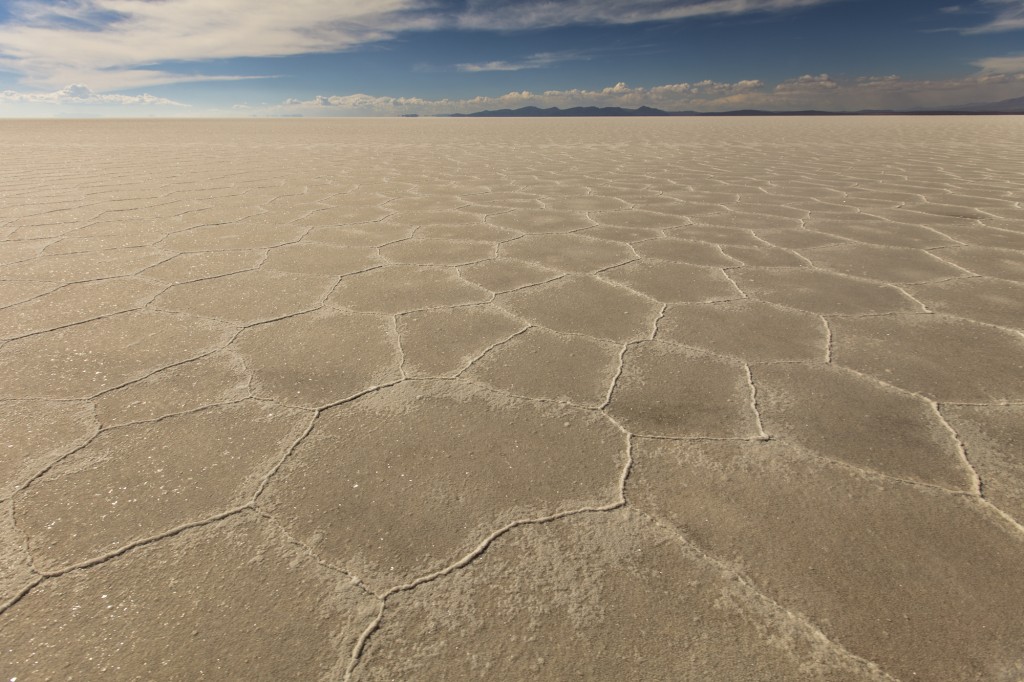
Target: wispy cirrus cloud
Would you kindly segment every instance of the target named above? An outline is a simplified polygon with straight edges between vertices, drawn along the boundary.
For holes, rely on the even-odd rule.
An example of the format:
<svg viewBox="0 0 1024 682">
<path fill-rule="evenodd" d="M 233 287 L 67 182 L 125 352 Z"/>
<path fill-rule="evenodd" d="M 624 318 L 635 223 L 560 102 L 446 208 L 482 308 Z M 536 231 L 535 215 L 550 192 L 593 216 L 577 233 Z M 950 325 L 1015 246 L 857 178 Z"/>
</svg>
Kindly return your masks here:
<svg viewBox="0 0 1024 682">
<path fill-rule="evenodd" d="M 0 69 L 19 74 L 23 83 L 36 88 L 57 88 L 67 83 L 84 82 L 100 92 L 174 83 L 232 78 L 224 75 L 212 77 L 189 68 L 203 61 L 244 57 L 273 57 L 346 51 L 368 43 L 390 40 L 405 32 L 451 29 L 517 30 L 584 24 L 620 24 L 687 19 L 692 17 L 786 11 L 839 0 L 552 0 L 471 0 L 467 3 L 448 4 L 435 0 L 292 0 L 288 2 L 254 2 L 250 0 L 64 0 L 16 0 L 9 5 L 9 16 L 0 26 Z M 462 71 L 508 71 L 539 68 L 554 63 L 559 57 L 549 52 L 518 61 L 496 61 L 460 64 Z"/>
<path fill-rule="evenodd" d="M 1024 0 L 981 0 L 979 9 L 985 9 L 992 13 L 991 18 L 984 23 L 961 30 L 963 33 L 972 34 L 1002 32 L 1018 30 L 1024 30 Z"/>
<path fill-rule="evenodd" d="M 470 0 L 467 10 L 457 17 L 457 25 L 463 28 L 497 30 L 516 30 L 557 27 L 578 24 L 631 24 L 656 21 L 667 21 L 718 15 L 735 15 L 760 12 L 778 12 L 814 6 L 837 0 L 564 0 L 557 2 L 544 0 Z"/>
<path fill-rule="evenodd" d="M 299 0 L 259 3 L 257 8 L 251 0 L 160 0 L 67 0 L 55 4 L 32 0 L 22 0 L 10 6 L 11 17 L 0 26 L 0 68 L 21 74 L 25 83 L 42 87 L 85 81 L 98 90 L 126 89 L 174 82 L 212 79 L 204 75 L 152 67 L 158 64 L 258 56 L 283 56 L 309 53 L 341 51 L 370 42 L 388 39 L 405 30 L 437 28 L 443 19 L 427 11 L 426 0 Z"/>
<path fill-rule="evenodd" d="M 208 61 L 245 57 L 274 57 L 350 50 L 369 43 L 394 39 L 409 31 L 453 30 L 526 30 L 578 25 L 621 25 L 702 17 L 787 12 L 841 0 L 459 0 L 376 0 L 291 0 L 287 3 L 260 2 L 257 10 L 252 0 L 16 0 L 8 6 L 8 16 L 0 25 L 0 69 L 17 74 L 23 87 L 8 91 L 5 102 L 73 102 L 67 83 L 86 83 L 93 90 L 82 102 L 95 100 L 97 94 L 168 84 L 267 77 L 209 73 Z M 980 100 L 996 98 L 1018 83 L 1014 75 L 1024 73 L 1024 55 L 1008 55 L 975 61 L 980 70 L 975 76 L 944 81 L 900 81 L 888 87 L 809 74 L 767 86 L 754 78 L 730 83 L 707 81 L 667 84 L 644 88 L 619 84 L 598 90 L 515 91 L 501 95 L 455 100 L 351 94 L 324 96 L 286 105 L 320 110 L 380 113 L 411 111 L 419 106 L 431 111 L 479 109 L 518 103 L 568 107 L 583 103 L 713 109 L 740 106 L 788 106 L 842 107 L 859 104 L 865 92 L 886 93 L 887 101 L 931 103 L 941 92 Z M 948 15 L 966 16 L 983 7 L 991 19 L 966 31 L 978 32 L 1005 31 L 1024 27 L 1024 0 L 978 0 L 972 4 L 943 8 Z M 536 52 L 520 59 L 481 60 L 456 64 L 453 69 L 466 73 L 509 72 L 541 69 L 572 60 L 589 59 L 591 52 Z"/>
<path fill-rule="evenodd" d="M 470 73 L 504 71 L 519 71 L 523 70 L 545 68 L 562 62 L 587 59 L 587 56 L 579 52 L 544 52 L 531 55 L 523 59 L 515 61 L 507 61 L 501 60 L 476 63 L 464 63 L 456 64 L 456 70 Z"/>
</svg>

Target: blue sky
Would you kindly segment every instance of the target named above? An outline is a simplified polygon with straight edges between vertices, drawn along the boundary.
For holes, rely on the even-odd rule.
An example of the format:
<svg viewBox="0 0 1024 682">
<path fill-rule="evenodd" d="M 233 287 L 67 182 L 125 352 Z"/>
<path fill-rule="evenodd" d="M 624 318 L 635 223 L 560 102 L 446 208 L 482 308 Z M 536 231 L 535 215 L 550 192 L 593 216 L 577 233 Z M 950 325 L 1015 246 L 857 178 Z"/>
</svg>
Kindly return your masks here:
<svg viewBox="0 0 1024 682">
<path fill-rule="evenodd" d="M 958 4 L 917 0 L 349 0 L 0 0 L 0 116 L 216 116 L 293 115 L 316 116 L 426 114 L 521 106 L 618 105 L 711 111 L 749 107 L 845 109 L 958 105 L 1024 96 L 1024 0 L 965 0 Z"/>
</svg>

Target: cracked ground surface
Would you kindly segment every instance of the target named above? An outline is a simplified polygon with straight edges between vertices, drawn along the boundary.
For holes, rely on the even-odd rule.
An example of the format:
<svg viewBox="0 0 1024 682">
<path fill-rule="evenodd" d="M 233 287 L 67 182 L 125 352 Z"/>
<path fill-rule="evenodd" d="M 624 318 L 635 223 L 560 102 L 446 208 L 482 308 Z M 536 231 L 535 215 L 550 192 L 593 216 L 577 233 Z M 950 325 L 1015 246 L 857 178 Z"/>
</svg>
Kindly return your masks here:
<svg viewBox="0 0 1024 682">
<path fill-rule="evenodd" d="M 0 679 L 488 680 L 1023 680 L 1024 661 L 1024 121 L 1014 117 L 900 119 L 465 120 L 4 122 L 0 174 Z"/>
</svg>

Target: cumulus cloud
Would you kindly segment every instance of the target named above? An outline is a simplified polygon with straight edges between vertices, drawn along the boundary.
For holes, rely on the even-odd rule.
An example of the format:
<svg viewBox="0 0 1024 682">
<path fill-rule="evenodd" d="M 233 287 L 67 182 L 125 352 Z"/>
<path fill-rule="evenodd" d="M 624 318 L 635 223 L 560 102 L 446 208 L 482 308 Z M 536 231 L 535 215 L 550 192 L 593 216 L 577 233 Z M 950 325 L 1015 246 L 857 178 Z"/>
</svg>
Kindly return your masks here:
<svg viewBox="0 0 1024 682">
<path fill-rule="evenodd" d="M 1024 54 L 1008 56 L 987 58 L 976 61 L 974 65 L 980 68 L 984 74 L 1013 74 L 1024 73 Z"/>
<path fill-rule="evenodd" d="M 468 113 L 483 110 L 525 107 L 617 106 L 631 108 L 649 106 L 671 111 L 695 110 L 708 112 L 752 108 L 771 110 L 794 110 L 811 109 L 836 110 L 940 108 L 978 102 L 995 101 L 1018 96 L 1024 85 L 1024 74 L 979 74 L 970 77 L 944 80 L 906 80 L 897 75 L 867 76 L 850 79 L 836 79 L 826 74 L 807 74 L 770 85 L 754 78 L 729 83 L 709 80 L 665 84 L 648 87 L 634 86 L 621 82 L 599 89 L 578 88 L 540 91 L 512 91 L 496 96 L 483 95 L 464 99 L 429 99 L 414 97 L 377 96 L 364 94 L 320 96 L 309 99 L 291 99 L 259 113 L 275 115 L 337 116 Z"/>
<path fill-rule="evenodd" d="M 745 80 L 734 83 L 728 83 L 705 80 L 700 82 L 667 84 L 650 87 L 635 87 L 622 82 L 597 90 L 575 88 L 562 90 L 530 91 L 513 91 L 497 96 L 479 96 L 461 99 L 427 99 L 412 97 L 373 96 L 364 94 L 319 96 L 306 100 L 288 99 L 276 108 L 276 112 L 299 111 L 307 115 L 396 115 L 404 113 L 436 114 L 453 113 L 466 113 L 487 109 L 516 108 L 528 106 L 569 108 L 575 106 L 616 106 L 629 107 L 650 106 L 669 109 L 699 108 L 703 109 L 727 106 L 731 98 L 762 89 L 764 84 L 757 80 Z"/>
<path fill-rule="evenodd" d="M 98 95 L 171 83 L 237 79 L 241 76 L 190 73 L 188 64 L 213 59 L 278 56 L 342 51 L 416 30 L 460 29 L 515 30 L 586 24 L 621 24 L 795 10 L 838 0 L 463 0 L 457 3 L 419 0 L 290 0 L 286 3 L 237 0 L 19 0 L 8 5 L 9 16 L 0 25 L 0 69 L 17 74 L 32 92 L 8 91 L 1 96 L 4 102 L 135 104 L 179 104 L 149 95 Z M 731 108 L 831 108 L 947 105 L 941 98 L 981 101 L 1019 96 L 1017 74 L 1024 74 L 1024 54 L 980 59 L 978 75 L 945 81 L 905 81 L 895 76 L 869 76 L 862 79 L 837 79 L 824 74 L 808 74 L 771 85 L 752 79 L 728 83 L 705 80 L 640 87 L 619 83 L 599 90 L 569 89 L 540 92 L 514 91 L 501 95 L 452 100 L 353 94 L 329 95 L 276 105 L 275 113 L 298 111 L 366 113 L 436 113 L 528 105 L 547 106 L 606 105 L 712 110 Z M 497 60 L 458 64 L 455 68 L 465 73 L 539 69 L 564 60 L 588 58 L 580 53 L 552 52 L 534 54 L 518 60 Z M 991 21 L 968 30 L 975 32 L 1006 31 L 1024 27 L 1024 0 L 979 0 L 969 8 L 989 8 Z M 80 98 L 63 86 L 68 83 L 88 83 L 93 90 Z M 944 9 L 949 15 L 968 15 L 952 6 Z"/>
<path fill-rule="evenodd" d="M 75 105 L 151 105 L 182 107 L 186 105 L 176 101 L 148 94 L 134 95 L 96 93 L 84 84 L 73 84 L 52 92 L 22 92 L 10 90 L 0 91 L 0 102 L 62 105 L 66 104 Z"/>
<path fill-rule="evenodd" d="M 428 107 L 435 103 L 445 102 L 448 100 L 429 100 L 413 97 L 401 97 L 375 96 L 364 94 L 353 94 L 349 95 L 335 95 L 331 96 L 319 95 L 309 100 L 289 99 L 284 102 L 284 106 L 313 110 L 320 109 L 330 114 L 329 110 L 359 113 L 370 115 L 376 114 L 405 112 L 417 107 Z"/>
<path fill-rule="evenodd" d="M 897 76 L 858 78 L 857 86 L 894 91 L 926 90 L 943 91 L 1002 86 L 1008 86 L 1012 88 L 1019 88 L 1024 82 L 1024 73 L 984 73 L 976 75 L 957 79 L 933 80 L 905 80 Z"/>
<path fill-rule="evenodd" d="M 772 100 L 778 108 L 814 108 L 835 110 L 942 108 L 982 102 L 997 101 L 1017 96 L 1024 87 L 1024 74 L 990 73 L 983 72 L 962 78 L 931 80 L 904 79 L 898 75 L 864 76 L 847 80 L 835 80 L 825 74 L 814 76 L 809 75 L 785 81 L 774 88 Z"/>
<path fill-rule="evenodd" d="M 775 86 L 775 93 L 795 93 L 818 92 L 837 89 L 840 85 L 827 74 L 824 73 L 819 75 L 812 75 L 808 74 L 792 79 L 786 80 Z"/>
</svg>

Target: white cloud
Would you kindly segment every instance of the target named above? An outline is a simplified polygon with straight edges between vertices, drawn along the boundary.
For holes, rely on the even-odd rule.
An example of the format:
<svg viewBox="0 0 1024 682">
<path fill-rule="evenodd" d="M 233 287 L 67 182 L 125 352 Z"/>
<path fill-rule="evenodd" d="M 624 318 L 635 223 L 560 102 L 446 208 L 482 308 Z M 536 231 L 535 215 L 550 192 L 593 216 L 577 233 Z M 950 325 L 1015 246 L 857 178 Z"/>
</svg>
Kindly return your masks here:
<svg viewBox="0 0 1024 682">
<path fill-rule="evenodd" d="M 22 92 L 10 90 L 0 91 L 0 102 L 11 103 L 66 105 L 151 105 L 182 107 L 189 106 L 176 101 L 148 94 L 134 95 L 112 94 L 104 94 L 95 92 L 85 85 L 81 84 L 73 84 L 52 92 Z"/>
<path fill-rule="evenodd" d="M 456 65 L 457 71 L 468 72 L 516 71 L 548 67 L 557 63 L 574 60 L 587 59 L 584 55 L 574 52 L 546 52 L 532 55 L 522 60 L 513 62 L 505 61 L 494 61 L 479 63 L 464 63 Z"/>
<path fill-rule="evenodd" d="M 166 62 L 183 63 L 242 57 L 267 57 L 342 51 L 375 41 L 388 40 L 405 31 L 450 28 L 489 29 L 522 29 L 587 23 L 622 24 L 703 16 L 784 11 L 838 0 L 524 0 L 470 0 L 463 11 L 446 10 L 435 0 L 288 0 L 60 0 L 20 0 L 10 4 L 10 17 L 0 25 L 0 69 L 19 74 L 26 85 L 53 89 L 69 82 L 87 82 L 98 91 L 122 90 L 177 82 L 226 79 L 153 67 Z M 515 70 L 545 66 L 543 56 L 518 62 L 495 62 L 462 65 L 464 70 Z"/>
<path fill-rule="evenodd" d="M 816 77 L 808 76 L 785 81 L 774 88 L 772 100 L 777 108 L 797 109 L 812 108 L 832 110 L 944 108 L 974 103 L 993 102 L 1018 96 L 1024 85 L 1024 74 L 979 73 L 968 77 L 937 80 L 907 80 L 897 75 L 859 77 L 851 80 L 834 80 L 824 74 Z"/>
<path fill-rule="evenodd" d="M 376 96 L 364 94 L 320 96 L 308 100 L 290 99 L 279 105 L 262 109 L 258 113 L 271 115 L 300 114 L 310 116 L 368 116 L 416 113 L 425 115 L 469 112 L 529 106 L 567 108 L 577 106 L 615 106 L 631 108 L 647 106 L 673 111 L 718 111 L 753 108 L 772 110 L 796 110 L 811 109 L 834 110 L 940 108 L 979 102 L 996 101 L 1018 96 L 1024 85 L 1024 74 L 980 74 L 964 78 L 930 81 L 905 80 L 897 75 L 869 76 L 852 79 L 835 79 L 826 74 L 800 76 L 772 85 L 753 79 L 728 83 L 709 80 L 637 87 L 621 82 L 596 90 L 574 88 L 539 92 L 513 91 L 497 96 L 484 95 L 465 99 L 428 99 L 413 97 Z"/>
<path fill-rule="evenodd" d="M 479 63 L 461 63 L 456 65 L 457 71 L 470 72 L 518 71 L 526 69 L 541 68 L 545 64 L 537 64 L 527 60 L 520 62 L 494 61 Z"/>
<path fill-rule="evenodd" d="M 353 94 L 341 96 L 317 96 L 310 100 L 305 101 L 294 99 L 286 100 L 285 105 L 308 109 L 336 110 L 367 113 L 365 114 L 394 113 L 409 110 L 416 107 L 427 106 L 433 101 L 414 97 L 400 97 L 374 96 L 363 94 Z M 442 103 L 448 100 L 437 100 Z"/>
<path fill-rule="evenodd" d="M 151 69 L 147 65 L 169 61 L 189 61 L 250 56 L 281 56 L 317 52 L 331 52 L 390 37 L 403 30 L 437 27 L 439 18 L 421 12 L 424 0 L 297 0 L 255 3 L 250 0 L 159 0 L 70 0 L 56 4 L 28 0 L 12 6 L 14 16 L 0 27 L 0 68 L 20 73 L 30 85 L 51 87 L 74 80 L 85 80 L 101 91 L 175 82 L 209 79 L 200 75 L 184 75 Z"/>
<path fill-rule="evenodd" d="M 755 80 L 745 80 L 734 83 L 724 83 L 707 80 L 701 82 L 668 84 L 651 87 L 634 87 L 622 82 L 597 90 L 579 89 L 549 90 L 541 92 L 515 91 L 496 96 L 479 96 L 462 99 L 427 99 L 412 97 L 394 97 L 359 94 L 340 96 L 318 96 L 308 100 L 290 99 L 267 113 L 299 112 L 309 115 L 375 115 L 466 113 L 487 109 L 516 108 L 529 106 L 566 108 L 576 106 L 616 106 L 629 107 L 650 106 L 675 110 L 687 108 L 712 108 L 732 97 L 763 88 L 763 82 Z"/>
<path fill-rule="evenodd" d="M 828 75 L 824 73 L 816 76 L 808 74 L 792 79 L 786 80 L 775 86 L 775 92 L 787 94 L 792 93 L 819 93 L 823 91 L 834 90 L 838 88 L 839 84 Z"/>
<path fill-rule="evenodd" d="M 1015 55 L 1011 56 L 985 58 L 972 63 L 981 69 L 984 74 L 1015 74 L 1024 73 L 1024 55 Z"/>
<path fill-rule="evenodd" d="M 557 2 L 543 0 L 470 0 L 467 11 L 458 17 L 458 25 L 464 28 L 481 29 L 519 30 L 533 28 L 546 28 L 576 24 L 631 24 L 644 22 L 674 20 L 713 15 L 735 15 L 754 12 L 777 12 L 823 4 L 835 0 L 562 0 Z"/>
<path fill-rule="evenodd" d="M 962 32 L 971 34 L 1012 31 L 1024 29 L 1024 0 L 982 0 L 982 4 L 991 8 L 994 13 L 993 18 L 984 24 L 966 29 Z"/>
<path fill-rule="evenodd" d="M 97 95 L 170 83 L 242 79 L 238 76 L 189 73 L 188 64 L 205 60 L 343 51 L 370 42 L 390 39 L 405 31 L 449 28 L 510 30 L 582 24 L 618 24 L 792 10 L 839 0 L 465 0 L 462 10 L 444 10 L 438 0 L 290 0 L 286 3 L 264 0 L 19 0 L 9 5 L 10 18 L 0 25 L 0 69 L 19 74 L 30 92 L 6 91 L 0 102 L 83 104 L 180 104 L 150 95 Z M 835 79 L 825 74 L 801 76 L 770 86 L 754 79 L 728 83 L 703 81 L 636 87 L 620 83 L 598 90 L 573 89 L 510 93 L 456 100 L 352 94 L 332 95 L 263 108 L 272 112 L 355 113 L 373 114 L 462 111 L 509 106 L 645 105 L 668 109 L 785 108 L 831 108 L 946 105 L 1019 96 L 1024 65 L 1024 54 L 978 60 L 978 75 L 942 81 L 905 81 L 895 76 Z M 455 68 L 463 72 L 511 71 L 543 68 L 560 61 L 588 58 L 583 53 L 555 52 L 534 54 L 522 59 L 459 64 Z M 992 21 L 969 30 L 976 32 L 1024 29 L 1024 0 L 979 0 L 992 11 Z M 79 98 L 64 84 L 88 83 L 92 89 Z M 175 62 L 173 70 L 160 65 Z"/>
<path fill-rule="evenodd" d="M 649 106 L 671 111 L 691 110 L 710 111 L 755 108 L 773 110 L 814 109 L 837 110 L 939 108 L 1018 97 L 1024 86 L 1024 69 L 1017 73 L 980 73 L 964 78 L 940 80 L 906 80 L 897 75 L 867 76 L 851 79 L 836 79 L 826 74 L 800 76 L 772 85 L 752 78 L 729 83 L 709 80 L 673 83 L 645 87 L 619 82 L 600 89 L 571 88 L 535 92 L 527 90 L 457 99 L 357 94 L 321 95 L 307 99 L 292 98 L 275 105 L 238 104 L 225 113 L 282 116 L 392 116 L 415 113 L 423 115 L 472 112 L 481 110 L 525 107 L 621 106 L 630 108 Z M 147 94 L 129 95 L 98 93 L 79 83 L 50 92 L 0 91 L 0 105 L 35 106 L 37 111 L 59 111 L 58 105 L 88 105 L 94 109 L 115 113 L 126 106 L 147 107 L 165 112 L 190 112 L 181 103 Z"/>
</svg>

